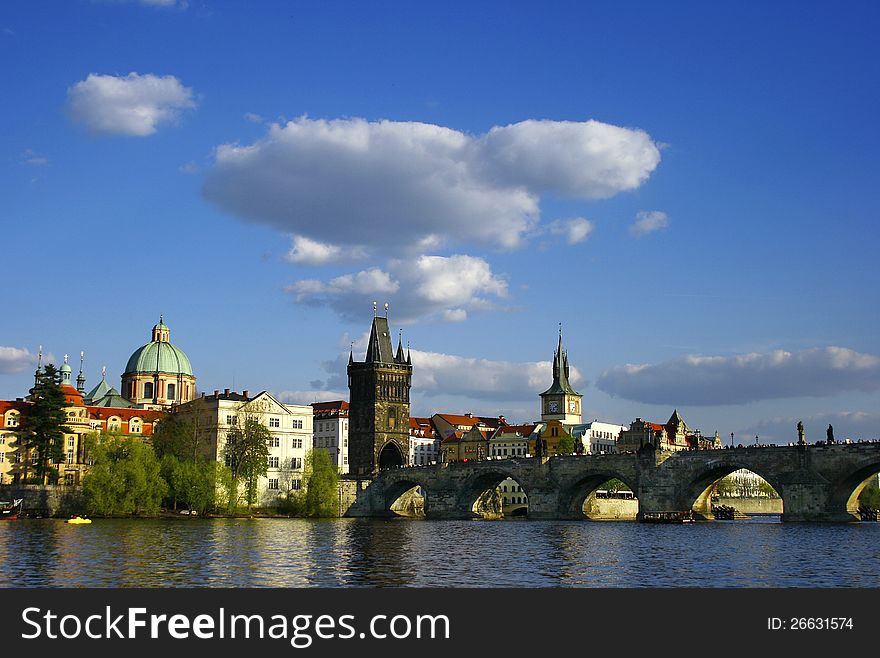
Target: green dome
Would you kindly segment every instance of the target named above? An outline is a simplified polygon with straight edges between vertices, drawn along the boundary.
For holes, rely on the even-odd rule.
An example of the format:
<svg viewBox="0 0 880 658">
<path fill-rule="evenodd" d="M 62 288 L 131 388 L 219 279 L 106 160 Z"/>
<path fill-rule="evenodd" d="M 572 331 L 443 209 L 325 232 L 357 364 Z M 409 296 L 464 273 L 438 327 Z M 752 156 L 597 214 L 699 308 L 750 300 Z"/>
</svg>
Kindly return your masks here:
<svg viewBox="0 0 880 658">
<path fill-rule="evenodd" d="M 134 352 L 128 361 L 124 374 L 135 373 L 155 373 L 155 372 L 186 375 L 193 376 L 191 365 L 189 360 L 182 350 L 168 342 L 153 341 L 141 347 Z"/>
</svg>

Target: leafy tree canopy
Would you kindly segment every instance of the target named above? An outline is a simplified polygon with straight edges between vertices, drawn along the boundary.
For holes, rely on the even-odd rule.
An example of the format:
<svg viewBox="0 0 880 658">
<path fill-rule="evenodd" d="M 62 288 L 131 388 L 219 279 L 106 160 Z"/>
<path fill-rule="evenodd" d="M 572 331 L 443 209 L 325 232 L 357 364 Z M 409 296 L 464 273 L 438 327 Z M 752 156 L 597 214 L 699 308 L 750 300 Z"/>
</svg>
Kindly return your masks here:
<svg viewBox="0 0 880 658">
<path fill-rule="evenodd" d="M 160 466 L 152 447 L 146 444 L 139 438 L 129 438 L 110 435 L 98 440 L 91 441 L 90 456 L 93 461 L 92 470 L 83 478 L 83 493 L 89 513 L 103 515 L 130 514 L 138 513 L 155 514 L 160 509 L 161 501 L 168 488 L 160 473 Z"/>
<path fill-rule="evenodd" d="M 34 467 L 36 477 L 42 481 L 48 478 L 57 477 L 56 464 L 62 462 L 64 443 L 64 428 L 66 420 L 66 398 L 60 387 L 61 377 L 60 373 L 51 362 L 38 373 L 31 397 L 33 402 L 22 414 L 23 446 L 31 456 L 36 456 Z"/>
</svg>

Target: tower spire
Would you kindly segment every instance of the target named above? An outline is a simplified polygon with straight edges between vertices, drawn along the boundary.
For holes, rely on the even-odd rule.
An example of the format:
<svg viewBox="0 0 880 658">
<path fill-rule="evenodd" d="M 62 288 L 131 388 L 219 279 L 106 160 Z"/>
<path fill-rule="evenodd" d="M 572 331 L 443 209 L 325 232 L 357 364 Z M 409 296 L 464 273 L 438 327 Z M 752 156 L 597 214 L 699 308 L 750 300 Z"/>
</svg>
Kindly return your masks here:
<svg viewBox="0 0 880 658">
<path fill-rule="evenodd" d="M 80 368 L 79 373 L 76 380 L 77 382 L 77 391 L 81 393 L 85 393 L 85 377 L 83 372 L 84 352 L 85 351 L 81 351 L 80 356 Z"/>
</svg>

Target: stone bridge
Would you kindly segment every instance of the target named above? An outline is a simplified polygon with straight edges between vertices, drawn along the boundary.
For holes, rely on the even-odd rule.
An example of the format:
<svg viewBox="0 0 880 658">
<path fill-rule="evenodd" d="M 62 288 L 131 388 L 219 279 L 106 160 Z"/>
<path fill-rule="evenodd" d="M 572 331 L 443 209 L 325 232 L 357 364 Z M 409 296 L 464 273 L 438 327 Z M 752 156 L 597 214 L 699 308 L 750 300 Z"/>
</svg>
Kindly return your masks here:
<svg viewBox="0 0 880 658">
<path fill-rule="evenodd" d="M 738 469 L 747 469 L 767 480 L 782 498 L 784 521 L 858 521 L 858 496 L 870 477 L 880 471 L 880 442 L 868 443 L 744 448 L 677 452 L 645 450 L 638 454 L 563 456 L 546 459 L 520 458 L 394 469 L 382 472 L 374 480 L 347 480 L 354 488 L 345 516 L 381 516 L 391 514 L 396 501 L 417 486 L 424 497 L 424 514 L 429 518 L 474 518 L 482 516 L 476 504 L 481 495 L 510 477 L 520 484 L 528 498 L 528 517 L 542 519 L 584 519 L 583 506 L 587 497 L 609 479 L 618 478 L 632 489 L 639 501 L 639 519 L 645 512 L 693 510 L 698 517 L 711 519 L 711 493 L 714 482 Z"/>
</svg>

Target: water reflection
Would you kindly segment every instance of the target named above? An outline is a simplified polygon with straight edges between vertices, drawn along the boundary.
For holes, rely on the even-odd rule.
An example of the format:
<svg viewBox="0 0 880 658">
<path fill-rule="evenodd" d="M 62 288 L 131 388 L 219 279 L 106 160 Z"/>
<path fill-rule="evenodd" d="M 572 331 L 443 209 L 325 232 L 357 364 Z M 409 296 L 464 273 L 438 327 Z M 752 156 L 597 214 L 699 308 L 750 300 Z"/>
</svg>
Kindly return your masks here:
<svg viewBox="0 0 880 658">
<path fill-rule="evenodd" d="M 546 521 L 435 521 L 400 519 L 340 519 L 316 521 L 296 519 L 185 519 L 175 520 L 97 520 L 89 526 L 70 526 L 58 520 L 24 520 L 0 524 L 0 585 L 34 587 L 173 587 L 178 586 L 293 587 L 399 587 L 416 586 L 483 587 L 487 586 L 596 587 L 880 587 L 880 523 L 836 525 L 784 524 L 761 518 L 748 522 L 721 522 L 681 526 L 610 522 Z M 834 546 L 834 558 L 828 558 L 828 546 Z"/>
</svg>

